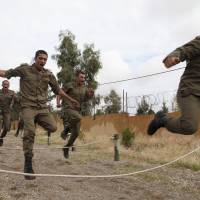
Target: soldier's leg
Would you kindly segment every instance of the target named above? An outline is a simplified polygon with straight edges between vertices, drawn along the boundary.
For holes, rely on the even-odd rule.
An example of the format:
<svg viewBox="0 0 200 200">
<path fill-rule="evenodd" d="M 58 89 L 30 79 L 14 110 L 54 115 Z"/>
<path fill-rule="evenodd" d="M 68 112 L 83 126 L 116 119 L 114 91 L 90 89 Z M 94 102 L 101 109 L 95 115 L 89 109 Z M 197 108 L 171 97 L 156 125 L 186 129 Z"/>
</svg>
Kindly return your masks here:
<svg viewBox="0 0 200 200">
<path fill-rule="evenodd" d="M 37 120 L 36 118 L 37 123 L 41 126 L 46 130 L 49 132 L 55 132 L 57 129 L 56 121 L 55 120 L 52 115 L 51 115 L 47 109 L 46 109 L 39 111 L 39 113 L 37 115 Z"/>
<path fill-rule="evenodd" d="M 3 130 L 0 136 L 1 140 L 0 138 L 0 146 L 4 145 L 3 144 L 3 138 L 8 134 L 6 133 L 10 130 L 11 124 L 11 114 L 9 113 L 4 113 L 3 115 L 3 119 L 2 122 L 3 120 L 2 124 L 3 128 L 1 129 Z"/>
<path fill-rule="evenodd" d="M 33 174 L 34 173 L 32 165 L 33 149 L 35 134 L 35 128 L 34 119 L 37 113 L 36 110 L 31 109 L 27 108 L 23 108 L 22 111 L 22 115 L 24 123 L 24 127 L 23 144 L 23 148 L 25 160 L 24 165 L 24 171 L 25 173 L 29 173 Z M 35 179 L 35 177 L 33 176 L 25 176 L 25 179 L 30 180 Z"/>
<path fill-rule="evenodd" d="M 3 117 L 4 116 L 0 115 L 0 134 L 3 129 Z M 1 133 L 0 136 L 0 146 L 4 145 L 3 144 L 3 138 L 1 138 Z"/>
<path fill-rule="evenodd" d="M 67 146 L 72 146 L 77 138 L 80 132 L 80 121 L 72 125 L 71 130 L 71 135 L 67 144 Z"/>
<path fill-rule="evenodd" d="M 11 125 L 11 113 L 4 113 L 3 118 L 3 130 L 1 136 L 2 138 L 6 136 L 7 132 L 10 131 Z"/>
<path fill-rule="evenodd" d="M 181 116 L 177 118 L 170 117 L 168 116 L 164 113 L 160 111 L 156 113 L 154 118 L 150 123 L 147 131 L 149 135 L 153 135 L 158 129 L 162 127 L 166 127 L 170 132 L 179 134 L 190 135 L 196 132 L 197 130 L 200 117 L 200 97 L 199 97 L 192 95 L 184 96 L 180 96 L 178 93 L 177 98 L 178 104 L 180 108 L 181 114 Z"/>
<path fill-rule="evenodd" d="M 60 135 L 63 140 L 66 140 L 69 135 L 70 130 L 70 126 L 68 113 L 64 113 L 62 117 L 63 122 L 63 126 L 64 128 L 62 132 L 61 131 L 61 135 Z"/>
<path fill-rule="evenodd" d="M 24 122 L 22 118 L 20 118 L 18 122 L 18 125 L 17 130 L 15 134 L 16 137 L 18 137 L 20 131 L 23 131 L 24 127 Z"/>
<path fill-rule="evenodd" d="M 200 119 L 200 97 L 195 96 L 193 95 L 189 95 L 185 97 L 178 95 L 177 97 L 177 101 L 180 108 L 181 114 L 181 116 L 177 118 L 168 118 L 168 119 L 165 124 L 165 127 L 170 131 L 174 133 L 188 135 L 190 135 L 196 132 L 198 128 L 198 124 Z"/>
<path fill-rule="evenodd" d="M 70 157 L 69 156 L 69 147 L 71 147 L 74 143 L 78 136 L 80 131 L 80 124 L 82 116 L 76 111 L 69 109 L 67 110 L 69 115 L 71 135 L 69 139 L 67 144 L 65 145 L 63 149 L 65 159 L 66 158 Z"/>
</svg>

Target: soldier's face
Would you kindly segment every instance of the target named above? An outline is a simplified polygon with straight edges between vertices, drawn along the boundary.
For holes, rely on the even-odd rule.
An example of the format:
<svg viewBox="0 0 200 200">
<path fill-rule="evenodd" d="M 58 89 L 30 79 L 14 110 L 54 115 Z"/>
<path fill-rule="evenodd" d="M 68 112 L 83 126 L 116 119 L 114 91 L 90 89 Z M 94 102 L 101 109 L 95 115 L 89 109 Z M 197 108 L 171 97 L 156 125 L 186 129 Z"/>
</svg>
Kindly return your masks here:
<svg viewBox="0 0 200 200">
<path fill-rule="evenodd" d="M 46 54 L 39 54 L 35 59 L 35 63 L 36 67 L 40 70 L 42 70 L 45 65 L 47 61 L 48 57 Z"/>
<path fill-rule="evenodd" d="M 2 84 L 3 89 L 9 89 L 9 82 L 8 81 L 4 81 Z"/>
<path fill-rule="evenodd" d="M 81 74 L 81 72 L 78 76 L 78 83 L 81 85 L 83 85 L 85 81 L 85 74 Z"/>
</svg>

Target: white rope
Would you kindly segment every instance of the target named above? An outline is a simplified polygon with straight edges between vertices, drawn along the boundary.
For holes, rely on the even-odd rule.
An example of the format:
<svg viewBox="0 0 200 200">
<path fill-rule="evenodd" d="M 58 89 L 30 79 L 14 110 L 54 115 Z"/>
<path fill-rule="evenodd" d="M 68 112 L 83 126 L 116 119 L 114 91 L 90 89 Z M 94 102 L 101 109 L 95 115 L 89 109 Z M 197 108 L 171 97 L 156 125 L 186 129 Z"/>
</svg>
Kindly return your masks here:
<svg viewBox="0 0 200 200">
<path fill-rule="evenodd" d="M 94 144 L 100 143 L 104 143 L 107 141 L 96 141 L 94 142 L 93 142 L 85 144 L 79 145 L 75 145 L 67 147 L 68 146 L 60 147 L 46 147 L 40 148 L 42 147 L 35 148 L 32 150 L 49 150 L 60 149 L 64 149 L 74 147 L 83 147 L 88 146 Z M 24 150 L 21 148 L 14 148 L 4 147 L 0 147 L 0 151 L 3 150 Z"/>
<path fill-rule="evenodd" d="M 134 175 L 136 174 L 140 174 L 146 172 L 152 171 L 157 169 L 162 168 L 169 165 L 174 163 L 182 159 L 199 150 L 200 148 L 200 146 L 190 152 L 181 156 L 176 159 L 166 163 L 165 164 L 150 168 L 138 171 L 137 171 L 130 173 L 123 174 L 105 175 L 74 175 L 56 174 L 32 174 L 19 172 L 15 171 L 11 171 L 5 170 L 0 169 L 0 173 L 4 173 L 11 174 L 31 176 L 44 177 L 55 177 L 72 178 L 117 178 Z"/>
</svg>

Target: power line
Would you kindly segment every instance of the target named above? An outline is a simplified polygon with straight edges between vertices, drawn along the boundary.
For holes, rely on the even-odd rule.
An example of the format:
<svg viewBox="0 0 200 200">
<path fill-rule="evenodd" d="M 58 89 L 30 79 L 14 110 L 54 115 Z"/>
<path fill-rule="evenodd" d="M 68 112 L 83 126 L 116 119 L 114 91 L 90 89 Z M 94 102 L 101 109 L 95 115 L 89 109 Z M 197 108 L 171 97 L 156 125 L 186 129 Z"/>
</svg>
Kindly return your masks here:
<svg viewBox="0 0 200 200">
<path fill-rule="evenodd" d="M 107 82 L 103 83 L 98 84 L 100 85 L 104 85 L 116 83 L 130 81 L 130 80 L 134 80 L 144 78 L 153 76 L 162 74 L 171 72 L 180 70 L 185 68 L 186 67 L 182 67 L 180 68 L 179 68 L 171 70 L 159 72 L 151 74 L 140 76 L 127 79 L 120 80 L 116 81 Z"/>
</svg>

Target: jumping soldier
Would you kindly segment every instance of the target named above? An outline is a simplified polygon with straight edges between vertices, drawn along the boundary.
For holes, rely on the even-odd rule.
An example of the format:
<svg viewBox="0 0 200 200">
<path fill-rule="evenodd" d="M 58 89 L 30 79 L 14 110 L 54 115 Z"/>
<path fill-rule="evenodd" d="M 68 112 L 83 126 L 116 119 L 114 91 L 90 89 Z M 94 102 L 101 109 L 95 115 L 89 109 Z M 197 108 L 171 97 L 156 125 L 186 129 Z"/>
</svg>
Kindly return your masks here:
<svg viewBox="0 0 200 200">
<path fill-rule="evenodd" d="M 77 70 L 75 74 L 75 81 L 64 84 L 63 88 L 64 92 L 74 99 L 78 101 L 80 106 L 78 108 L 77 106 L 72 104 L 69 100 L 65 99 L 62 98 L 62 115 L 64 127 L 64 131 L 60 134 L 63 139 L 67 138 L 64 136 L 67 135 L 69 130 L 71 131 L 71 134 L 69 138 L 68 143 L 64 146 L 63 151 L 65 159 L 69 158 L 69 147 L 73 146 L 74 143 L 79 134 L 80 130 L 80 125 L 82 116 L 81 115 L 81 105 L 82 103 L 87 101 L 93 97 L 94 93 L 93 89 L 85 86 L 85 73 L 81 70 Z M 61 99 L 59 95 L 57 97 L 57 107 L 61 107 L 60 101 Z"/>
<path fill-rule="evenodd" d="M 178 48 L 168 55 L 163 61 L 166 68 L 169 68 L 181 62 L 186 61 L 187 64 L 184 72 L 182 76 L 179 84 L 179 88 L 177 94 L 177 100 L 179 108 L 180 108 L 181 116 L 177 118 L 173 118 L 168 116 L 164 113 L 160 111 L 156 113 L 154 118 L 149 125 L 147 131 L 149 135 L 153 135 L 159 128 L 164 127 L 172 133 L 188 135 L 194 134 L 197 130 L 200 117 L 200 35 L 193 40 Z"/>
<path fill-rule="evenodd" d="M 70 103 L 78 106 L 78 102 L 70 97 L 60 88 L 56 79 L 52 72 L 44 68 L 48 58 L 47 52 L 43 50 L 38 50 L 35 54 L 34 62 L 32 66 L 26 65 L 22 65 L 14 69 L 4 70 L 0 70 L 0 76 L 8 78 L 15 77 L 20 77 L 20 88 L 21 98 L 22 116 L 24 123 L 23 148 L 25 160 L 24 165 L 24 173 L 34 173 L 32 165 L 33 152 L 33 148 L 35 135 L 35 129 L 34 120 L 36 119 L 37 123 L 45 129 L 51 132 L 55 132 L 57 128 L 56 123 L 52 116 L 49 112 L 47 104 L 48 86 L 50 86 L 54 93 L 68 99 Z M 35 176 L 28 176 L 28 175 L 24 178 L 30 180 L 35 179 Z"/>
</svg>

